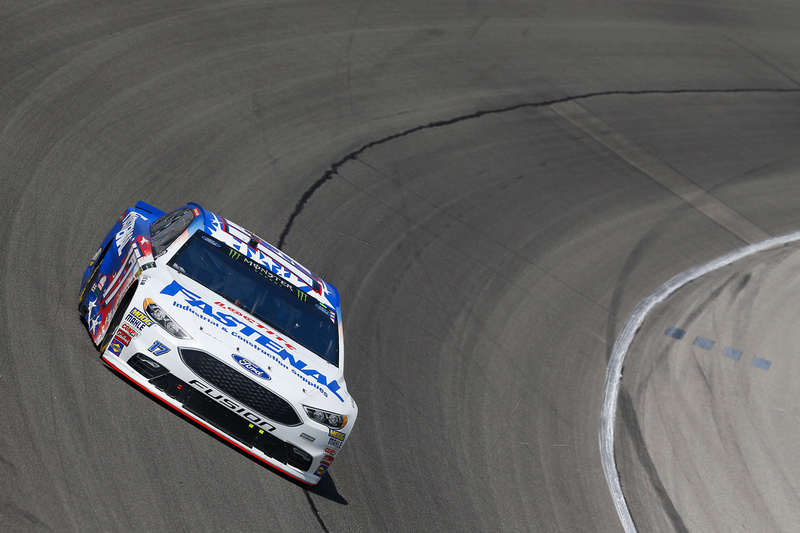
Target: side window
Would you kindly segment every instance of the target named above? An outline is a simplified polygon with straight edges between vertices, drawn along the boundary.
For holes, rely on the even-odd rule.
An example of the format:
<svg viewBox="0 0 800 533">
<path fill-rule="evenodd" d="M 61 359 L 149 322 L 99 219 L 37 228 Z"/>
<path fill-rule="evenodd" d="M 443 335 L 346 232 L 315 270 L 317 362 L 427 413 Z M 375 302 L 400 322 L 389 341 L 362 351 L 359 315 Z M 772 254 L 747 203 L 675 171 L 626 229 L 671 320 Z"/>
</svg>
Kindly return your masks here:
<svg viewBox="0 0 800 533">
<path fill-rule="evenodd" d="M 191 209 L 185 208 L 168 213 L 154 221 L 150 227 L 152 250 L 154 258 L 160 256 L 172 242 L 188 228 L 195 216 Z"/>
</svg>

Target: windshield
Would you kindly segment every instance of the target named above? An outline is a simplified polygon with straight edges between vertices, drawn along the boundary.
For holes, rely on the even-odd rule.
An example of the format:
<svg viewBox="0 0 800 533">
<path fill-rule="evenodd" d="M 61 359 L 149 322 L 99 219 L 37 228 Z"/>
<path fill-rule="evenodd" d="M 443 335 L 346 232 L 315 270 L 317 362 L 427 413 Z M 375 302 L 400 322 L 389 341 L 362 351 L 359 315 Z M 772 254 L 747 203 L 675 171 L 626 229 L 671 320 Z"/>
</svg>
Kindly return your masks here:
<svg viewBox="0 0 800 533">
<path fill-rule="evenodd" d="M 208 288 L 334 365 L 338 366 L 338 329 L 335 310 L 319 302 L 287 281 L 256 262 L 203 232 L 198 230 L 168 263 L 171 267 Z"/>
</svg>

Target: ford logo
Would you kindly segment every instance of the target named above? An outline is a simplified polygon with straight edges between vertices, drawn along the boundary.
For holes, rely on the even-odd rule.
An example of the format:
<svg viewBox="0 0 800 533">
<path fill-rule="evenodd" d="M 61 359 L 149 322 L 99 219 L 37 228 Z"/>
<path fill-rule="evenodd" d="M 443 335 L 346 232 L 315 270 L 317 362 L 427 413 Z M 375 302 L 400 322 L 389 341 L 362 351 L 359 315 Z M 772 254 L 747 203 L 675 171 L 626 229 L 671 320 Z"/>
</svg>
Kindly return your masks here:
<svg viewBox="0 0 800 533">
<path fill-rule="evenodd" d="M 243 357 L 238 355 L 232 354 L 232 356 L 236 362 L 246 370 L 251 373 L 261 378 L 266 380 L 270 380 L 271 378 L 266 372 L 257 365 L 253 363 L 247 359 Z"/>
</svg>

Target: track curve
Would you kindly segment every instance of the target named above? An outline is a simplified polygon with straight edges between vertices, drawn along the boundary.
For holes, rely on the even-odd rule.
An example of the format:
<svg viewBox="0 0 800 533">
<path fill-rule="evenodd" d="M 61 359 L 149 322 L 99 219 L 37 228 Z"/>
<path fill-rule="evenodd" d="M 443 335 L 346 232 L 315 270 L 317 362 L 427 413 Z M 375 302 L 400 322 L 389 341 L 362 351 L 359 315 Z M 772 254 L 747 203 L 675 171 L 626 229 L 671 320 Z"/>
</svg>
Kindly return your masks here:
<svg viewBox="0 0 800 533">
<path fill-rule="evenodd" d="M 266 529 L 321 531 L 547 530 L 613 531 L 621 528 L 601 468 L 597 439 L 606 363 L 620 327 L 640 300 L 675 274 L 741 247 L 745 241 L 730 219 L 773 236 L 800 229 L 797 137 L 800 67 L 795 45 L 800 9 L 775 2 L 698 3 L 542 2 L 506 2 L 437 6 L 424 2 L 236 2 L 108 4 L 77 1 L 4 5 L 0 28 L 0 172 L 2 179 L 0 370 L 4 434 L 0 442 L 0 523 L 6 530 L 227 530 Z M 347 448 L 318 489 L 308 491 L 267 470 L 151 401 L 102 367 L 73 310 L 80 273 L 109 225 L 137 198 L 169 210 L 191 199 L 227 216 L 276 243 L 339 287 L 344 305 L 348 384 L 360 406 L 359 424 Z M 628 439 L 635 444 L 618 456 L 622 481 L 640 488 L 633 521 L 690 527 L 679 505 L 666 514 L 643 458 L 650 449 L 646 439 Z M 783 507 L 753 506 L 747 520 L 786 524 Z M 554 104 L 579 104 L 580 118 Z M 711 487 L 697 499 L 717 502 Z M 671 465 L 664 476 L 680 476 L 680 465 Z"/>
</svg>

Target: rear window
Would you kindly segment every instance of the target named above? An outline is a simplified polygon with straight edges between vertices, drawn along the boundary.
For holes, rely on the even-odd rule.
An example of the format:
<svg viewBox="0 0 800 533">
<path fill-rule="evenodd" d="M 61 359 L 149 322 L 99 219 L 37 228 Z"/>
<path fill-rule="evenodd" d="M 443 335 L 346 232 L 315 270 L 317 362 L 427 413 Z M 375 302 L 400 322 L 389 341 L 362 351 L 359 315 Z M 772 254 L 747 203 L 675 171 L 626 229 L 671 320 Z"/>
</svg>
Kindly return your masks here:
<svg viewBox="0 0 800 533">
<path fill-rule="evenodd" d="M 157 257 L 166 250 L 171 243 L 188 228 L 195 217 L 194 211 L 185 207 L 166 214 L 159 218 L 151 224 L 150 228 L 152 249 L 153 256 Z"/>
</svg>

